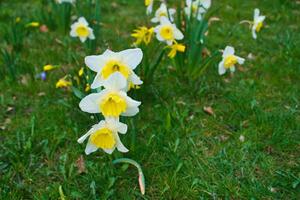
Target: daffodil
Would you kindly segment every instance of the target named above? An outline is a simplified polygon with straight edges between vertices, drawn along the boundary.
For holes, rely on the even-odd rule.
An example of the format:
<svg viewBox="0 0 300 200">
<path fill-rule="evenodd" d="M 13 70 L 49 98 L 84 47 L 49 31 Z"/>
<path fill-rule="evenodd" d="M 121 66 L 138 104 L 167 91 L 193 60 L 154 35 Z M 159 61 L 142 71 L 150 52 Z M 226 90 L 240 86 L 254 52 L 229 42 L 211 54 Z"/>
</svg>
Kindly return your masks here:
<svg viewBox="0 0 300 200">
<path fill-rule="evenodd" d="M 98 93 L 94 93 L 90 94 L 81 100 L 79 106 L 82 111 L 90 113 L 102 113 L 106 117 L 119 117 L 120 115 L 125 116 L 133 116 L 139 112 L 139 108 L 138 107 L 141 103 L 138 101 L 136 101 L 127 96 L 126 92 L 124 92 L 127 86 L 127 82 L 124 76 L 120 72 L 116 72 L 103 82 L 103 84 L 105 89 Z"/>
<path fill-rule="evenodd" d="M 56 68 L 57 68 L 57 66 L 49 65 L 50 64 L 46 65 L 43 67 L 43 71 L 48 72 L 46 71 L 50 71 Z"/>
<path fill-rule="evenodd" d="M 146 11 L 147 15 L 150 15 L 152 13 L 154 0 L 145 0 Z"/>
<path fill-rule="evenodd" d="M 85 64 L 93 71 L 97 72 L 97 74 L 92 84 L 91 83 L 91 88 L 94 89 L 99 87 L 103 85 L 105 80 L 107 80 L 110 76 L 116 72 L 119 72 L 127 81 L 127 83 L 131 82 L 136 85 L 140 85 L 143 83 L 140 79 L 134 72 L 133 70 L 139 65 L 141 61 L 143 56 L 143 52 L 138 48 L 133 49 L 129 49 L 119 52 L 114 52 L 110 50 L 106 50 L 102 55 L 94 55 L 85 57 Z"/>
<path fill-rule="evenodd" d="M 137 45 L 140 45 L 143 41 L 147 46 L 150 43 L 154 33 L 154 28 L 148 28 L 144 26 L 140 27 L 139 28 L 134 30 L 134 33 L 131 34 L 132 37 L 136 38 L 136 42 L 133 44 Z"/>
<path fill-rule="evenodd" d="M 56 2 L 60 4 L 65 3 L 75 3 L 76 0 L 56 0 Z"/>
<path fill-rule="evenodd" d="M 257 34 L 256 33 L 260 32 L 260 31 L 263 26 L 263 21 L 265 20 L 265 16 L 260 16 L 260 10 L 256 8 L 254 11 L 254 19 L 252 29 L 252 35 L 255 40 L 257 38 Z"/>
<path fill-rule="evenodd" d="M 93 125 L 91 129 L 84 135 L 78 139 L 78 143 L 83 143 L 89 137 L 85 151 L 87 155 L 93 152 L 94 152 L 100 148 L 101 149 L 107 153 L 110 154 L 117 148 L 117 150 L 124 153 L 129 151 L 122 143 L 119 137 L 118 133 L 125 134 L 126 134 L 127 130 L 127 125 L 118 121 L 118 119 L 114 118 L 105 118 L 107 119 L 101 121 L 97 124 Z"/>
<path fill-rule="evenodd" d="M 173 58 L 176 56 L 177 52 L 184 52 L 186 47 L 184 47 L 186 46 L 182 44 L 178 44 L 176 41 L 173 45 L 169 46 L 167 46 L 171 49 L 168 55 L 168 57 Z"/>
<path fill-rule="evenodd" d="M 177 28 L 175 24 L 173 24 L 169 21 L 167 17 L 161 17 L 160 20 L 160 25 L 156 26 L 154 30 L 154 31 L 156 34 L 156 36 L 159 41 L 163 41 L 167 43 L 168 45 L 172 45 L 174 41 L 175 40 L 179 40 L 183 39 L 184 36 L 181 31 Z"/>
<path fill-rule="evenodd" d="M 66 77 L 62 77 L 64 78 L 59 79 L 56 84 L 56 88 L 67 88 L 71 86 L 73 84 L 71 82 L 66 80 Z"/>
<path fill-rule="evenodd" d="M 90 28 L 88 23 L 84 17 L 80 17 L 77 22 L 73 23 L 71 26 L 70 36 L 73 37 L 79 37 L 79 38 L 81 42 L 85 42 L 87 38 L 91 39 L 91 40 L 95 39 L 94 33 L 92 28 Z"/>
<path fill-rule="evenodd" d="M 157 9 L 155 13 L 155 17 L 151 19 L 151 22 L 156 23 L 160 22 L 160 18 L 164 16 L 165 17 L 169 17 L 171 22 L 175 21 L 173 17 L 176 12 L 176 10 L 171 8 L 172 9 L 167 9 L 167 7 L 165 3 L 162 3 L 158 9 Z"/>
<path fill-rule="evenodd" d="M 229 46 L 227 46 L 223 52 L 222 59 L 222 60 L 219 64 L 218 70 L 219 74 L 220 75 L 221 75 L 225 74 L 228 69 L 232 72 L 236 71 L 235 70 L 235 66 L 238 62 L 238 64 L 243 64 L 245 60 L 244 58 L 239 57 L 235 55 L 234 56 L 235 51 L 233 47 Z"/>
<path fill-rule="evenodd" d="M 26 27 L 39 27 L 40 23 L 39 25 L 39 22 L 31 22 L 27 24 L 26 23 Z"/>
<path fill-rule="evenodd" d="M 202 19 L 202 15 L 210 8 L 211 4 L 211 0 L 194 0 L 196 1 L 190 0 L 186 0 L 186 7 L 184 9 L 185 12 L 188 17 L 192 16 L 197 18 L 197 20 L 201 20 Z"/>
</svg>

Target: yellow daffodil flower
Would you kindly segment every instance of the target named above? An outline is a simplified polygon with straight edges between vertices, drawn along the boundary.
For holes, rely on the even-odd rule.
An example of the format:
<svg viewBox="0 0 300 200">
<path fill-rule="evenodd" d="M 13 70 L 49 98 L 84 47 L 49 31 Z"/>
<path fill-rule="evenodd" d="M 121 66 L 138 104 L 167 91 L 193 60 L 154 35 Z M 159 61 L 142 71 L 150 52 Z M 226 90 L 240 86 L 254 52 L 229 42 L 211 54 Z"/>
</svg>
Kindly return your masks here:
<svg viewBox="0 0 300 200">
<path fill-rule="evenodd" d="M 221 62 L 220 61 L 218 69 L 219 71 L 219 75 L 221 75 L 225 74 L 228 69 L 232 72 L 236 71 L 235 70 L 235 64 L 243 64 L 245 60 L 244 58 L 239 57 L 235 55 L 234 56 L 235 51 L 233 47 L 229 46 L 228 46 L 224 49 L 222 57 L 223 58 Z"/>
<path fill-rule="evenodd" d="M 171 23 L 167 17 L 162 17 L 160 20 L 160 25 L 156 26 L 154 30 L 154 31 L 156 34 L 156 36 L 159 41 L 163 41 L 167 43 L 169 46 L 172 45 L 175 40 L 180 40 L 184 38 L 184 36 L 180 30 L 176 27 L 176 25 Z"/>
<path fill-rule="evenodd" d="M 123 123 L 119 122 L 119 120 L 115 118 L 106 118 L 105 120 L 101 120 L 98 124 L 94 125 L 87 133 L 78 139 L 78 143 L 82 143 L 88 138 L 88 142 L 86 147 L 85 152 L 87 155 L 95 151 L 100 148 L 101 149 L 107 153 L 110 154 L 117 148 L 118 151 L 125 153 L 129 151 L 123 144 L 120 139 L 118 133 L 125 134 L 126 134 L 127 130 L 127 125 Z"/>
<path fill-rule="evenodd" d="M 263 21 L 265 20 L 265 16 L 260 16 L 260 10 L 256 8 L 254 11 L 254 19 L 252 29 L 252 35 L 255 40 L 257 38 L 257 34 L 256 33 L 260 32 L 260 31 L 263 26 Z"/>
<path fill-rule="evenodd" d="M 89 95 L 82 99 L 79 105 L 82 111 L 90 113 L 102 113 L 106 117 L 119 117 L 120 115 L 125 116 L 133 116 L 139 112 L 139 108 L 138 107 L 141 103 L 132 99 L 127 96 L 126 92 L 124 92 L 127 86 L 127 82 L 123 75 L 119 72 L 115 72 L 114 74 L 110 76 L 107 80 L 105 80 L 103 84 L 105 89 L 98 93 L 93 93 Z"/>
<path fill-rule="evenodd" d="M 154 33 L 154 28 L 150 28 L 148 29 L 147 27 L 143 26 L 136 29 L 135 29 L 133 34 L 130 35 L 135 38 L 136 38 L 136 42 L 133 44 L 138 45 L 140 45 L 143 41 L 147 46 L 150 43 Z"/>
<path fill-rule="evenodd" d="M 167 46 L 171 49 L 168 55 L 168 57 L 173 58 L 176 56 L 178 50 L 179 53 L 180 52 L 185 52 L 186 47 L 184 47 L 186 46 L 182 44 L 178 44 L 176 41 L 173 45 L 169 46 Z"/>
<path fill-rule="evenodd" d="M 82 43 L 86 41 L 87 38 L 91 39 L 89 40 L 94 40 L 95 38 L 92 27 L 90 28 L 88 23 L 84 17 L 80 17 L 78 20 L 78 21 L 71 25 L 71 29 L 70 34 L 71 37 L 79 37 L 79 38 Z"/>
<path fill-rule="evenodd" d="M 67 88 L 71 86 L 73 84 L 71 82 L 66 80 L 66 77 L 59 79 L 56 84 L 56 88 Z"/>
<path fill-rule="evenodd" d="M 140 63 L 142 59 L 143 55 L 141 49 L 137 48 L 131 49 L 124 50 L 120 52 L 114 52 L 110 50 L 106 50 L 102 55 L 98 55 L 88 56 L 85 59 L 85 64 L 93 71 L 98 72 L 91 86 L 92 89 L 95 89 L 103 85 L 105 80 L 106 80 L 112 75 L 116 72 L 119 72 L 128 82 L 132 82 L 136 85 L 140 85 L 143 83 L 137 75 L 133 71 Z"/>
</svg>

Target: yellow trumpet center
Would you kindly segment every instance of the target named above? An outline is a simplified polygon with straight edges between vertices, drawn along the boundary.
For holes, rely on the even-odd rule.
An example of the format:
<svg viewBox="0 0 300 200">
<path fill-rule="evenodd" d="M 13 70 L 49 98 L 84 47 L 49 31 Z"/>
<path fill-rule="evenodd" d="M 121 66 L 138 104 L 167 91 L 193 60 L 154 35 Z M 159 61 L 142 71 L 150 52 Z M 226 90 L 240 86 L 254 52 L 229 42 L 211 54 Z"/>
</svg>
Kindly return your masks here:
<svg viewBox="0 0 300 200">
<path fill-rule="evenodd" d="M 101 73 L 103 78 L 106 79 L 112 74 L 117 71 L 121 73 L 126 79 L 129 77 L 130 73 L 130 69 L 125 65 L 118 61 L 113 60 L 109 60 L 103 68 Z"/>
<path fill-rule="evenodd" d="M 172 26 L 168 25 L 166 25 L 162 27 L 160 31 L 160 33 L 163 39 L 168 40 L 173 40 L 174 38 L 173 30 Z"/>
<path fill-rule="evenodd" d="M 100 109 L 103 115 L 106 116 L 116 117 L 120 116 L 120 114 L 126 111 L 127 107 L 126 100 L 118 94 L 114 93 L 109 93 L 111 94 L 107 94 L 100 104 Z"/>
<path fill-rule="evenodd" d="M 87 37 L 89 35 L 89 31 L 87 27 L 83 25 L 81 25 L 76 28 L 76 32 L 79 37 Z"/>
<path fill-rule="evenodd" d="M 235 65 L 237 62 L 238 61 L 236 56 L 232 55 L 229 55 L 225 58 L 224 65 L 226 69 L 231 67 Z"/>
<path fill-rule="evenodd" d="M 256 32 L 259 32 L 263 26 L 263 22 L 259 22 L 256 27 Z"/>
<path fill-rule="evenodd" d="M 114 137 L 113 133 L 110 129 L 106 128 L 102 128 L 93 133 L 90 138 L 90 142 L 94 145 L 99 148 L 106 149 L 111 149 L 116 145 L 116 141 Z"/>
</svg>

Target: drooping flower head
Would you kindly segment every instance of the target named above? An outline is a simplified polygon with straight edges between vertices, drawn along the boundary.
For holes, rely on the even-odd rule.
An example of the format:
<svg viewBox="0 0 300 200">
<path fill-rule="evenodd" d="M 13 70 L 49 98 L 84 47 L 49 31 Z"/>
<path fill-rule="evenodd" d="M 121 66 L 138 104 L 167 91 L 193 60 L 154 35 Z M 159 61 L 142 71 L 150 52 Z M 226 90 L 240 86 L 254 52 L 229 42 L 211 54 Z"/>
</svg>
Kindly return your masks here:
<svg viewBox="0 0 300 200">
<path fill-rule="evenodd" d="M 150 43 L 154 33 L 154 28 L 148 28 L 144 26 L 140 27 L 139 28 L 134 30 L 134 33 L 131 34 L 132 37 L 136 38 L 136 42 L 133 43 L 136 45 L 140 45 L 142 42 L 146 44 L 147 46 Z"/>
<path fill-rule="evenodd" d="M 185 52 L 186 47 L 184 46 L 186 45 L 180 44 L 175 41 L 173 45 L 169 46 L 167 46 L 171 49 L 168 55 L 168 57 L 173 58 L 176 56 L 177 52 Z"/>
<path fill-rule="evenodd" d="M 71 82 L 66 79 L 68 77 L 64 77 L 60 79 L 59 79 L 56 84 L 56 88 L 69 88 L 72 84 L 72 82 Z"/>
<path fill-rule="evenodd" d="M 161 17 L 159 25 L 155 27 L 154 31 L 156 34 L 157 39 L 160 41 L 166 42 L 168 45 L 172 45 L 175 40 L 179 40 L 183 39 L 184 36 L 181 31 L 177 28 L 175 24 L 173 24 L 169 21 L 167 17 Z"/>
<path fill-rule="evenodd" d="M 167 7 L 165 3 L 162 3 L 158 9 L 157 9 L 155 13 L 155 17 L 151 19 L 151 22 L 156 23 L 160 22 L 161 17 L 165 17 L 169 18 L 171 22 L 175 21 L 173 17 L 176 12 L 176 10 L 171 8 L 172 9 L 167 9 Z"/>
<path fill-rule="evenodd" d="M 119 120 L 115 118 L 105 118 L 107 119 L 101 121 L 93 126 L 92 127 L 87 133 L 78 139 L 78 143 L 82 143 L 89 137 L 85 151 L 87 155 L 95 151 L 100 148 L 101 149 L 107 153 L 110 154 L 117 148 L 119 152 L 128 152 L 128 150 L 122 143 L 119 137 L 118 133 L 125 134 L 127 131 L 127 125 L 123 123 L 119 122 Z"/>
<path fill-rule="evenodd" d="M 145 0 L 146 12 L 147 15 L 150 15 L 152 12 L 153 8 L 153 4 L 154 0 Z"/>
<path fill-rule="evenodd" d="M 114 72 L 110 77 L 103 82 L 105 89 L 98 93 L 94 93 L 90 94 L 82 99 L 79 105 L 82 111 L 90 113 L 102 113 L 103 116 L 108 117 L 119 117 L 120 115 L 125 116 L 133 116 L 139 112 L 138 106 L 142 103 L 134 100 L 132 98 L 128 97 L 125 91 L 127 88 L 127 82 L 123 75 L 119 72 Z"/>
<path fill-rule="evenodd" d="M 87 56 L 85 59 L 85 64 L 93 71 L 98 72 L 91 86 L 92 90 L 93 89 L 103 86 L 105 81 L 113 74 L 116 72 L 118 72 L 124 77 L 127 82 L 127 84 L 132 83 L 135 85 L 140 85 L 143 83 L 137 75 L 133 71 L 140 63 L 142 59 L 143 55 L 141 49 L 137 48 L 133 49 L 129 49 L 119 52 L 114 52 L 110 50 L 106 50 L 102 55 L 97 55 Z"/>
<path fill-rule="evenodd" d="M 257 38 L 257 34 L 256 33 L 260 32 L 260 31 L 263 26 L 263 21 L 265 20 L 265 16 L 260 16 L 260 10 L 256 8 L 254 11 L 254 19 L 252 29 L 252 35 L 255 40 Z"/>
<path fill-rule="evenodd" d="M 201 20 L 202 19 L 202 15 L 207 12 L 211 5 L 211 0 L 186 0 L 186 7 L 184 9 L 185 12 L 188 17 L 190 18 L 191 15 L 197 18 L 197 20 Z"/>
<path fill-rule="evenodd" d="M 234 72 L 235 70 L 235 66 L 238 62 L 238 64 L 243 64 L 245 60 L 244 58 L 239 57 L 235 55 L 234 56 L 235 51 L 233 47 L 229 46 L 227 46 L 223 52 L 222 59 L 222 60 L 219 64 L 218 71 L 220 76 L 226 73 L 226 70 L 231 70 L 229 71 Z"/>
<path fill-rule="evenodd" d="M 88 23 L 84 17 L 80 17 L 77 22 L 73 23 L 71 26 L 70 36 L 73 37 L 79 37 L 79 38 L 81 42 L 85 42 L 87 38 L 91 39 L 91 40 L 95 39 L 94 33 L 92 28 L 90 28 Z"/>
</svg>

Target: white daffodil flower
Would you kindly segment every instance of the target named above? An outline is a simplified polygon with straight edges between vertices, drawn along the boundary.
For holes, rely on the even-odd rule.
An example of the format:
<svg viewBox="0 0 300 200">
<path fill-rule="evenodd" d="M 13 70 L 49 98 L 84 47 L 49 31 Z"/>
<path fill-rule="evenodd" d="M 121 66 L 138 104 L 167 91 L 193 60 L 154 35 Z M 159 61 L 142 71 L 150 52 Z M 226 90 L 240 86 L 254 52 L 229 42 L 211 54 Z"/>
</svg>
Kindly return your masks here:
<svg viewBox="0 0 300 200">
<path fill-rule="evenodd" d="M 157 9 L 155 13 L 155 17 L 151 19 L 151 22 L 156 23 L 160 22 L 160 18 L 163 17 L 163 16 L 168 18 L 169 17 L 171 22 L 175 21 L 173 17 L 176 12 L 176 10 L 172 8 L 171 9 L 167 9 L 167 7 L 165 3 L 162 3 L 158 9 Z"/>
<path fill-rule="evenodd" d="M 56 0 L 56 2 L 60 4 L 65 3 L 75 3 L 76 0 Z"/>
<path fill-rule="evenodd" d="M 254 19 L 252 29 L 252 35 L 255 40 L 257 37 L 257 36 L 256 32 L 260 32 L 260 31 L 263 26 L 263 21 L 265 20 L 265 16 L 260 16 L 260 10 L 256 8 L 254 11 Z"/>
<path fill-rule="evenodd" d="M 173 44 L 174 40 L 180 40 L 184 38 L 184 36 L 180 30 L 176 27 L 176 25 L 171 23 L 168 19 L 168 18 L 163 16 L 163 17 L 160 18 L 160 25 L 159 25 L 154 28 L 154 32 L 156 33 L 156 36 L 159 41 L 163 41 L 167 43 L 169 46 Z"/>
<path fill-rule="evenodd" d="M 197 20 L 201 20 L 202 19 L 202 15 L 210 8 L 211 4 L 211 0 L 194 0 L 196 1 L 190 0 L 186 0 L 186 7 L 184 9 L 185 12 L 188 17 L 192 16 L 197 18 Z"/>
<path fill-rule="evenodd" d="M 98 72 L 91 86 L 92 89 L 99 88 L 97 87 L 103 86 L 104 81 L 110 77 L 114 72 L 120 72 L 124 76 L 127 81 L 127 84 L 141 85 L 143 83 L 137 75 L 133 71 L 140 63 L 143 57 L 143 53 L 141 49 L 137 48 L 133 49 L 129 49 L 119 52 L 114 52 L 110 50 L 106 50 L 102 55 L 94 55 L 85 57 L 85 64 L 93 71 Z"/>
<path fill-rule="evenodd" d="M 81 42 L 85 42 L 87 38 L 91 39 L 91 40 L 95 39 L 94 33 L 92 28 L 90 28 L 88 23 L 84 17 L 80 17 L 77 22 L 73 23 L 71 26 L 70 36 L 73 37 L 79 37 L 79 38 Z"/>
<path fill-rule="evenodd" d="M 105 89 L 98 93 L 94 93 L 90 94 L 82 99 L 79 104 L 80 109 L 85 112 L 92 113 L 102 113 L 103 116 L 108 117 L 119 117 L 120 115 L 125 116 L 132 116 L 136 115 L 139 111 L 138 107 L 142 102 L 136 101 L 129 97 L 127 95 L 124 91 L 127 87 L 127 82 L 123 75 L 119 72 L 115 72 L 115 73 L 108 78 L 108 79 L 103 82 Z"/>
<path fill-rule="evenodd" d="M 117 148 L 119 152 L 124 152 L 124 153 L 129 151 L 122 143 L 119 137 L 118 133 L 125 134 L 127 131 L 127 125 L 123 123 L 119 122 L 119 120 L 115 118 L 105 118 L 107 119 L 101 121 L 97 124 L 93 125 L 91 129 L 84 135 L 78 139 L 78 143 L 82 143 L 89 137 L 86 148 L 85 147 L 85 152 L 87 155 L 95 151 L 100 148 L 107 153 L 110 154 Z"/>
<path fill-rule="evenodd" d="M 154 0 L 145 0 L 146 12 L 147 15 L 150 15 L 152 13 Z"/>
<path fill-rule="evenodd" d="M 235 70 L 235 64 L 240 63 L 238 64 L 243 64 L 245 60 L 244 58 L 239 57 L 235 55 L 234 56 L 235 51 L 233 47 L 229 46 L 227 46 L 223 52 L 222 58 L 223 58 L 219 65 L 218 69 L 219 75 L 221 75 L 225 74 L 227 69 L 228 69 L 232 72 L 236 71 Z"/>
</svg>

